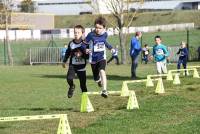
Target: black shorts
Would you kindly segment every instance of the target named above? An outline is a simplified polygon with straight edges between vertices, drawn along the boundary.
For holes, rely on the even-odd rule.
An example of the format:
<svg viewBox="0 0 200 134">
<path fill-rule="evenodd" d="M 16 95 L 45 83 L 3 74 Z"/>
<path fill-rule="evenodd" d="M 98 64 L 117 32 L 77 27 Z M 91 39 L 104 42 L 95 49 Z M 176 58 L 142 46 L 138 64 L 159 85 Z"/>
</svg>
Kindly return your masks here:
<svg viewBox="0 0 200 134">
<path fill-rule="evenodd" d="M 100 70 L 105 70 L 106 66 L 106 60 L 102 60 L 94 64 L 91 64 L 92 71 L 93 73 L 93 77 L 95 81 L 99 81 L 100 79 L 100 78 L 99 74 Z"/>
</svg>

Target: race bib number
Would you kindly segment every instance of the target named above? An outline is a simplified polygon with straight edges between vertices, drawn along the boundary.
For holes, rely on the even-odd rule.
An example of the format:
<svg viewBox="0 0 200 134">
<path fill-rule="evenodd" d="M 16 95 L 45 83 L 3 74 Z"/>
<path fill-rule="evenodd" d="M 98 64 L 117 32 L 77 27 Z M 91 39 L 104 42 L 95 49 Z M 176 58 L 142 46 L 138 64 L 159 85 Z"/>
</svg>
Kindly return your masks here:
<svg viewBox="0 0 200 134">
<path fill-rule="evenodd" d="M 145 55 L 148 55 L 150 53 L 147 51 L 145 51 Z"/>
<path fill-rule="evenodd" d="M 73 57 L 72 60 L 72 64 L 75 65 L 85 64 L 85 60 L 83 58 L 79 57 Z"/>
<path fill-rule="evenodd" d="M 162 49 L 158 49 L 156 52 L 157 55 L 164 55 L 164 53 Z"/>
<path fill-rule="evenodd" d="M 94 52 L 101 52 L 105 50 L 105 46 L 104 42 L 98 42 L 100 43 L 96 43 L 94 46 Z"/>
</svg>

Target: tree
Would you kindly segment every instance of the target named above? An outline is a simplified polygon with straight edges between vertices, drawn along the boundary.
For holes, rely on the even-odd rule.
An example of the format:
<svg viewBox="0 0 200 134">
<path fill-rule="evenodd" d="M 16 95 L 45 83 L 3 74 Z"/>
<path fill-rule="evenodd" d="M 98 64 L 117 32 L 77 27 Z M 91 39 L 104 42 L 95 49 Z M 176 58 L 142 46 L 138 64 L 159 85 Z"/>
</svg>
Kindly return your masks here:
<svg viewBox="0 0 200 134">
<path fill-rule="evenodd" d="M 5 39 L 5 43 L 7 47 L 8 61 L 9 65 L 13 66 L 13 59 L 12 52 L 9 40 L 9 36 L 8 32 L 9 28 L 8 26 L 9 24 L 9 20 L 11 17 L 11 8 L 12 0 L 2 0 L 2 4 L 1 2 L 2 6 L 1 13 L 3 17 L 2 18 L 3 28 L 5 28 L 6 34 Z"/>
<path fill-rule="evenodd" d="M 117 29 L 119 32 L 118 36 L 119 36 L 120 47 L 121 55 L 121 62 L 122 64 L 126 64 L 127 58 L 127 53 L 126 48 L 127 38 L 128 30 L 123 31 L 124 26 L 125 27 L 128 28 L 132 23 L 134 19 L 135 18 L 137 13 L 137 8 L 134 12 L 130 12 L 130 4 L 137 3 L 140 5 L 144 4 L 143 3 L 143 0 L 102 0 L 106 6 L 107 8 L 111 13 L 114 17 L 117 25 Z M 97 2 L 99 1 L 95 0 L 93 0 Z"/>
<path fill-rule="evenodd" d="M 33 13 L 35 10 L 35 6 L 33 1 L 31 0 L 23 0 L 21 3 L 21 12 Z"/>
</svg>

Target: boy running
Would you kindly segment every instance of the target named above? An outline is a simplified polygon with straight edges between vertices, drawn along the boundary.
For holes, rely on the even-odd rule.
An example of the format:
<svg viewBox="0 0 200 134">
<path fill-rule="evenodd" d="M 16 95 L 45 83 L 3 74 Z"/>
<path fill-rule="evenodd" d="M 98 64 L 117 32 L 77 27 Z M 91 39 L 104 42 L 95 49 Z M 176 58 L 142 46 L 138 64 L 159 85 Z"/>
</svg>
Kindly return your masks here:
<svg viewBox="0 0 200 134">
<path fill-rule="evenodd" d="M 154 58 L 156 62 L 156 65 L 158 74 L 166 73 L 165 74 L 167 73 L 166 59 L 169 55 L 169 54 L 165 45 L 161 44 L 162 41 L 160 36 L 155 36 L 155 43 L 156 43 L 153 47 L 153 54 L 152 52 L 153 57 L 151 57 L 151 58 L 155 57 Z"/>
<path fill-rule="evenodd" d="M 89 50 L 88 48 L 87 51 L 89 54 L 89 61 L 91 64 L 93 75 L 94 80 L 97 82 L 99 87 L 102 87 L 101 97 L 107 98 L 108 95 L 107 90 L 107 81 L 105 69 L 106 67 L 106 47 L 112 51 L 112 46 L 108 44 L 108 43 L 106 40 L 108 35 L 105 29 L 106 27 L 106 22 L 105 18 L 101 17 L 100 17 L 96 19 L 94 23 L 95 27 L 95 30 L 89 33 L 86 38 L 85 41 L 89 46 Z"/>
<path fill-rule="evenodd" d="M 68 98 L 71 98 L 75 89 L 75 84 L 74 86 L 73 80 L 75 77 L 75 73 L 76 73 L 79 79 L 80 83 L 80 87 L 82 91 L 83 92 L 87 92 L 86 81 L 86 69 L 85 71 L 87 55 L 86 54 L 86 46 L 83 42 L 82 37 L 84 33 L 84 29 L 83 26 L 79 25 L 76 25 L 74 28 L 74 39 L 71 41 L 70 41 L 68 45 L 68 49 L 66 51 L 65 56 L 63 60 L 63 67 L 65 68 L 66 63 L 69 57 L 70 57 L 69 66 L 67 74 L 67 82 L 69 86 L 68 94 Z"/>
</svg>

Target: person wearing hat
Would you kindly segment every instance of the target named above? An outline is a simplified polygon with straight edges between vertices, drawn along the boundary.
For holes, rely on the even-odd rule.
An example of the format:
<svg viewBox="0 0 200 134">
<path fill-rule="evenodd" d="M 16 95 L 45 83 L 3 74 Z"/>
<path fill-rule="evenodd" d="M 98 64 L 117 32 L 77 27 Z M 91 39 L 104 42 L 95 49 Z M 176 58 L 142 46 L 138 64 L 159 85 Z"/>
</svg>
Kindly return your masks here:
<svg viewBox="0 0 200 134">
<path fill-rule="evenodd" d="M 138 65 L 138 57 L 141 51 L 142 50 L 140 41 L 138 40 L 142 37 L 142 33 L 140 32 L 136 32 L 134 37 L 131 39 L 130 50 L 130 54 L 132 62 L 131 69 L 131 79 L 137 79 L 136 73 L 136 69 Z"/>
</svg>

